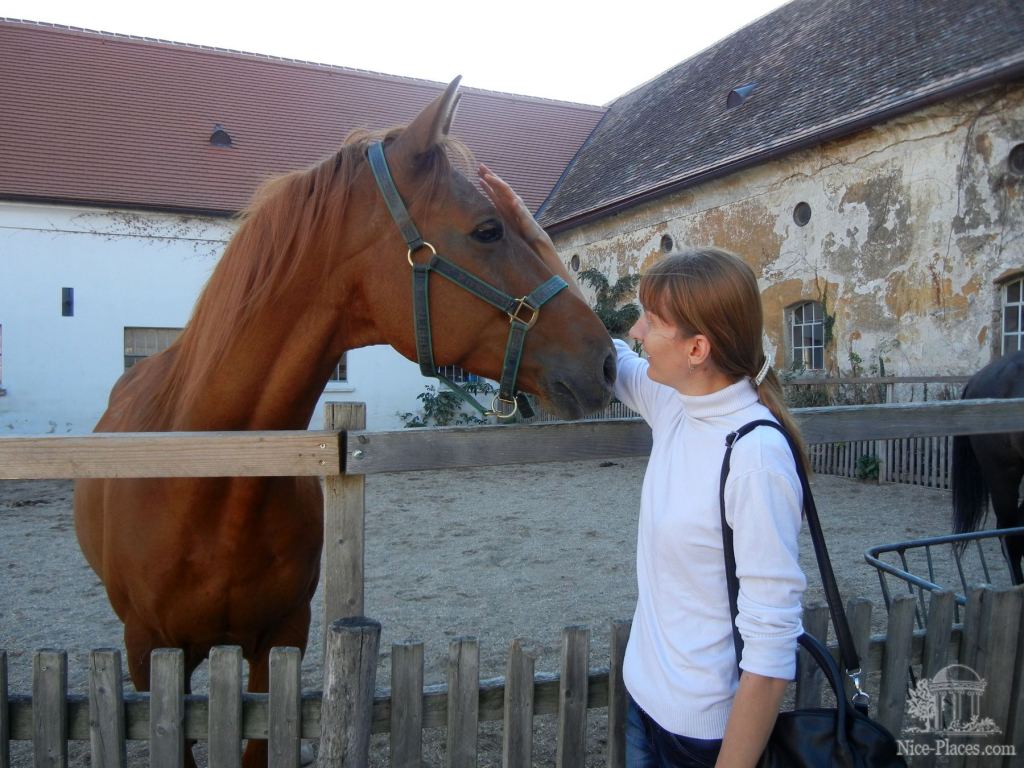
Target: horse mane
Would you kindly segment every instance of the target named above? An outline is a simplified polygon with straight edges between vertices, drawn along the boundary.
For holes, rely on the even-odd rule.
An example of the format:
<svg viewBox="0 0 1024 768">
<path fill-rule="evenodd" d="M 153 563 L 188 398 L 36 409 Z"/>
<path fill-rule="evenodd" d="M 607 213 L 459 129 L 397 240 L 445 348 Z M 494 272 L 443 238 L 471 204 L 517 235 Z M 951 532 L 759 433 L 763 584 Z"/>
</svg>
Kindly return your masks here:
<svg viewBox="0 0 1024 768">
<path fill-rule="evenodd" d="M 197 374 L 219 365 L 235 334 L 291 288 L 297 277 L 321 251 L 315 247 L 318 242 L 338 242 L 352 183 L 365 159 L 369 143 L 380 139 L 389 145 L 405 128 L 398 127 L 383 131 L 355 130 L 347 136 L 340 149 L 311 167 L 269 179 L 258 188 L 248 206 L 239 214 L 240 224 L 196 302 L 190 320 L 174 343 L 160 355 L 169 356 L 170 370 L 160 370 L 155 390 L 138 394 L 128 405 L 141 422 L 137 429 L 154 430 L 164 428 L 182 408 L 202 397 L 203 379 Z M 417 158 L 419 176 L 424 179 L 415 199 L 406 201 L 411 209 L 429 206 L 440 193 L 455 167 L 466 175 L 474 162 L 470 151 L 458 140 L 450 137 Z M 325 278 L 332 265 L 326 258 L 319 268 Z"/>
</svg>

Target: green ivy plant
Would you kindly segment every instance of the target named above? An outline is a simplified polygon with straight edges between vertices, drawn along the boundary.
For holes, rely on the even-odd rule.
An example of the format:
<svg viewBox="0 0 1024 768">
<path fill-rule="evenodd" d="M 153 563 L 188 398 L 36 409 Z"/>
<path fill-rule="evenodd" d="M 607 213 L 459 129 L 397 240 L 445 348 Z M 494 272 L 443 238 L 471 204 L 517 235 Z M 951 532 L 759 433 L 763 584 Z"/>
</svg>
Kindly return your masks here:
<svg viewBox="0 0 1024 768">
<path fill-rule="evenodd" d="M 420 412 L 396 413 L 406 428 L 487 424 L 487 420 L 470 410 L 469 406 L 455 393 L 447 389 L 438 390 L 432 385 L 426 385 L 425 391 L 416 396 L 422 404 Z M 495 388 L 485 380 L 462 384 L 463 389 L 473 395 L 487 395 L 494 392 Z"/>
<path fill-rule="evenodd" d="M 621 277 L 612 285 L 606 276 L 595 268 L 588 268 L 579 272 L 577 276 L 578 281 L 587 285 L 595 290 L 594 311 L 612 336 L 624 336 L 640 317 L 640 307 L 635 302 L 623 303 L 633 296 L 640 278 L 640 274 L 629 274 Z"/>
</svg>

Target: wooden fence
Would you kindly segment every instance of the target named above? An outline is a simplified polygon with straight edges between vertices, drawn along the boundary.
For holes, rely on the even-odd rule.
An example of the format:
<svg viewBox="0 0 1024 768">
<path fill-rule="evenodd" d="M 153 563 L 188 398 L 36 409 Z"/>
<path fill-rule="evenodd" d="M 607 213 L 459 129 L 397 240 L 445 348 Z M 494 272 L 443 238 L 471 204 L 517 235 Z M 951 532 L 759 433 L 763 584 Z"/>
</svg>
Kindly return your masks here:
<svg viewBox="0 0 1024 768">
<path fill-rule="evenodd" d="M 150 739 L 152 766 L 181 766 L 185 739 L 208 739 L 212 766 L 235 766 L 241 738 L 268 738 L 273 766 L 297 766 L 299 738 L 320 739 L 320 763 L 326 766 L 365 766 L 370 731 L 391 731 L 393 765 L 418 765 L 422 728 L 446 727 L 448 766 L 475 766 L 478 722 L 501 718 L 505 723 L 504 748 L 506 765 L 529 765 L 533 717 L 551 712 L 559 718 L 557 764 L 582 766 L 587 709 L 608 707 L 608 765 L 621 765 L 623 708 L 621 658 L 628 629 L 623 623 L 613 626 L 611 669 L 589 670 L 589 632 L 584 628 L 564 629 L 561 675 L 534 676 L 531 660 L 513 645 L 505 679 L 479 682 L 478 647 L 468 638 L 452 643 L 448 685 L 422 688 L 422 646 L 396 647 L 390 695 L 374 696 L 379 625 L 363 618 L 363 531 L 365 477 L 373 473 L 647 455 L 651 433 L 641 422 L 629 421 L 367 433 L 361 408 L 351 404 L 330 404 L 324 432 L 270 433 L 181 433 L 0 438 L 0 479 L 318 474 L 325 478 L 325 589 L 326 664 L 324 692 L 301 692 L 295 649 L 276 649 L 269 695 L 241 694 L 241 664 L 237 649 L 218 649 L 212 661 L 210 697 L 185 696 L 180 651 L 159 651 L 153 657 L 153 691 L 148 694 L 123 693 L 119 654 L 103 650 L 92 655 L 89 699 L 68 698 L 66 656 L 61 650 L 36 654 L 32 696 L 6 690 L 6 658 L 0 651 L 0 768 L 9 768 L 9 740 L 32 740 L 36 766 L 66 766 L 68 739 L 90 739 L 95 766 L 123 766 L 125 739 Z M 955 658 L 989 680 L 994 716 L 1008 745 L 1024 744 L 1024 662 L 1022 656 L 1021 590 L 976 592 L 961 630 L 942 611 L 948 599 L 934 599 L 926 633 L 913 630 L 915 600 L 909 594 L 892 601 L 885 638 L 870 638 L 870 603 L 855 600 L 849 608 L 867 670 L 878 670 L 876 716 L 898 732 L 904 716 L 908 666 L 919 665 L 925 676 Z M 809 443 L 871 441 L 898 438 L 1024 430 L 1024 400 L 981 401 L 804 409 L 795 414 Z M 820 681 L 802 664 L 795 696 L 801 707 L 819 698 Z M 818 607 L 806 613 L 807 630 L 824 637 L 828 617 Z"/>
</svg>

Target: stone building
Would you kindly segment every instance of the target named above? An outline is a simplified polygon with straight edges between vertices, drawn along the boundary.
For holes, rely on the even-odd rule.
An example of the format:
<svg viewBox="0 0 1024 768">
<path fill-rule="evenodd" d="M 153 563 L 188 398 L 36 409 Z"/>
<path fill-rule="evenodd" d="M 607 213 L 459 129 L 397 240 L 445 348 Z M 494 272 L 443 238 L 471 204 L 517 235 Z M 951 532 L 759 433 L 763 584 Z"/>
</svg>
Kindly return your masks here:
<svg viewBox="0 0 1024 768">
<path fill-rule="evenodd" d="M 714 244 L 741 254 L 759 275 L 766 313 L 766 345 L 777 366 L 839 374 L 884 372 L 900 375 L 969 374 L 1003 351 L 1020 349 L 1024 262 L 1024 4 L 995 0 L 922 3 L 911 0 L 796 0 L 614 101 L 539 213 L 567 264 L 596 268 L 612 277 L 640 270 L 679 246 Z"/>
</svg>

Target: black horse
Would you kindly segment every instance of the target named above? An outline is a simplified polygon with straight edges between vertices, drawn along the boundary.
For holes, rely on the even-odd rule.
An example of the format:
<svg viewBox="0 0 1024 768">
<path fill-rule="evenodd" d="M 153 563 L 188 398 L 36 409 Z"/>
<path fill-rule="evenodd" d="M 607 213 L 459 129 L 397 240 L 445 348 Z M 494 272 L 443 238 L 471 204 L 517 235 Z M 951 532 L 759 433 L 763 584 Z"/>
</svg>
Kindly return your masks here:
<svg viewBox="0 0 1024 768">
<path fill-rule="evenodd" d="M 953 443 L 953 466 L 952 489 L 954 513 L 953 526 L 955 534 L 977 530 L 982 525 L 987 514 L 990 497 L 999 529 L 1024 525 L 1024 501 L 1018 502 L 1021 481 L 1024 476 L 1024 432 L 955 436 Z M 961 399 L 998 398 L 1024 398 L 1024 350 L 995 360 L 976 373 L 965 386 Z M 1024 583 L 1022 564 L 1024 560 L 1024 535 L 1005 539 L 1006 552 L 1014 585 Z"/>
</svg>

